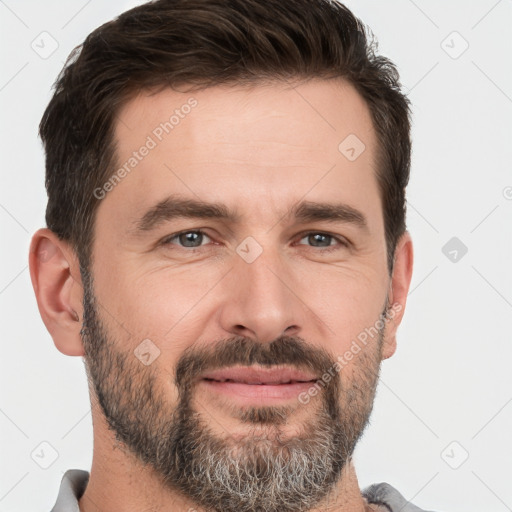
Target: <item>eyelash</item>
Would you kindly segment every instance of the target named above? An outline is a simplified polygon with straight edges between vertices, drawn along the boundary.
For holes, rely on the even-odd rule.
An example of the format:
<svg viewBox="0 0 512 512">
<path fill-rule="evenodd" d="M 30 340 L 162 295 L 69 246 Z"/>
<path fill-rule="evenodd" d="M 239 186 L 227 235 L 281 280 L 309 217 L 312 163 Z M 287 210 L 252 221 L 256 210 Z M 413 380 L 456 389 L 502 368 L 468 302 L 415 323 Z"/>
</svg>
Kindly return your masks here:
<svg viewBox="0 0 512 512">
<path fill-rule="evenodd" d="M 344 239 L 328 233 L 320 231 L 310 231 L 303 233 L 301 232 L 299 241 L 308 236 L 313 235 L 320 235 L 327 236 L 337 241 L 339 243 L 332 246 L 320 247 L 308 246 L 312 249 L 320 249 L 321 252 L 325 253 L 329 253 L 342 247 L 345 248 L 349 247 L 349 242 Z M 202 230 L 198 229 L 196 230 L 189 230 L 178 232 L 163 239 L 160 243 L 161 246 L 170 245 L 172 240 L 173 240 L 184 234 L 193 233 L 201 234 L 211 239 L 207 233 Z M 195 247 L 189 247 L 177 246 L 180 248 L 192 253 L 201 251 L 204 246 Z"/>
</svg>

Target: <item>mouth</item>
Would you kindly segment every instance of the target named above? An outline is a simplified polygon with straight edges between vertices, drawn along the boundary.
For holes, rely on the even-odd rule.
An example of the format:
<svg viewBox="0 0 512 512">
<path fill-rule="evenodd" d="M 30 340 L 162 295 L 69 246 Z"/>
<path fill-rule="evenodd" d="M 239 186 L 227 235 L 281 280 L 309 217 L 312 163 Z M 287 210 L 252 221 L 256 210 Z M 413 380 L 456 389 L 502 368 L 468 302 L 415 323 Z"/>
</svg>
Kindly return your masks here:
<svg viewBox="0 0 512 512">
<path fill-rule="evenodd" d="M 316 375 L 307 372 L 287 367 L 279 368 L 264 368 L 252 366 L 248 367 L 237 367 L 223 368 L 207 372 L 202 375 L 202 379 L 217 382 L 232 382 L 250 385 L 277 385 L 295 383 L 315 382 L 317 379 Z"/>
<path fill-rule="evenodd" d="M 200 377 L 200 381 L 211 391 L 227 396 L 242 404 L 249 402 L 259 404 L 294 399 L 298 398 L 299 394 L 313 386 L 318 379 L 314 374 L 290 368 L 263 368 L 250 366 L 252 367 L 235 367 L 219 369 L 207 372 Z"/>
<path fill-rule="evenodd" d="M 221 380 L 204 378 L 204 380 L 215 382 L 231 382 L 244 384 L 251 385 L 281 385 L 298 383 L 311 382 L 315 382 L 314 380 L 310 381 L 292 380 L 284 382 L 285 381 L 279 381 L 257 382 L 250 382 L 242 380 L 240 381 L 229 379 L 225 379 Z"/>
</svg>

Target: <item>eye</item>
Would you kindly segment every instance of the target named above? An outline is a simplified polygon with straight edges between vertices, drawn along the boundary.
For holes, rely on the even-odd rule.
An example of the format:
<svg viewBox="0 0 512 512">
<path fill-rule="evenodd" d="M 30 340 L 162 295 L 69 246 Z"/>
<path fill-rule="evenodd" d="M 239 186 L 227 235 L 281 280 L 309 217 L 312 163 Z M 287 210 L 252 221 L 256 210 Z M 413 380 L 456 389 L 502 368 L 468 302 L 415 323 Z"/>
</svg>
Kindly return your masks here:
<svg viewBox="0 0 512 512">
<path fill-rule="evenodd" d="M 164 245 L 172 244 L 173 245 L 178 245 L 184 248 L 194 249 L 202 246 L 202 243 L 206 237 L 210 242 L 211 240 L 203 231 L 199 230 L 194 230 L 192 231 L 187 231 L 175 234 L 168 237 L 162 240 L 161 244 Z"/>
<path fill-rule="evenodd" d="M 348 242 L 343 239 L 327 233 L 319 232 L 308 232 L 299 240 L 299 244 L 302 240 L 307 239 L 308 243 L 312 243 L 312 247 L 323 248 L 322 252 L 329 252 L 340 248 L 349 246 Z"/>
</svg>

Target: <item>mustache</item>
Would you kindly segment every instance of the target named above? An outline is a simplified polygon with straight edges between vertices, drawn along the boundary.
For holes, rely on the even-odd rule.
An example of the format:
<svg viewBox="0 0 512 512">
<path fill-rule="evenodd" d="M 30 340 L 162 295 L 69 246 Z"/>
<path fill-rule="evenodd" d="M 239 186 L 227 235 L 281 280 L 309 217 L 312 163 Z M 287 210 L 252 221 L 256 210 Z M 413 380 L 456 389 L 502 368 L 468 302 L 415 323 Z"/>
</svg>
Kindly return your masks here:
<svg viewBox="0 0 512 512">
<path fill-rule="evenodd" d="M 237 336 L 200 347 L 194 346 L 187 348 L 176 365 L 175 382 L 178 389 L 186 390 L 190 388 L 194 380 L 204 371 L 240 365 L 245 366 L 260 365 L 266 367 L 287 365 L 301 370 L 309 370 L 320 376 L 335 363 L 335 359 L 326 349 L 312 346 L 299 337 L 282 336 L 269 343 L 265 344 L 246 337 Z"/>
</svg>

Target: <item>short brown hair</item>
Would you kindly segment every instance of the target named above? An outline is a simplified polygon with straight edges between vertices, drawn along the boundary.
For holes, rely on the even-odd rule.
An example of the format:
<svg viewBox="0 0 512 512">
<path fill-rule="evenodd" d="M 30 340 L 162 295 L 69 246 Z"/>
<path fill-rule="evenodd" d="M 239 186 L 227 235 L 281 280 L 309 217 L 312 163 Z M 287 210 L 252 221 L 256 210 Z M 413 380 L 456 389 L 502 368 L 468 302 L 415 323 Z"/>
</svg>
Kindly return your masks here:
<svg viewBox="0 0 512 512">
<path fill-rule="evenodd" d="M 391 61 L 375 52 L 376 46 L 367 29 L 346 7 L 334 0 L 156 0 L 130 10 L 93 31 L 82 44 L 73 50 L 56 82 L 54 94 L 41 120 L 40 133 L 46 152 L 47 226 L 61 238 L 69 241 L 77 253 L 83 266 L 87 268 L 90 260 L 95 216 L 99 200 L 92 192 L 104 183 L 115 169 L 116 159 L 114 132 L 116 115 L 122 105 L 137 92 L 147 88 L 188 85 L 197 88 L 226 84 L 253 84 L 263 81 L 342 77 L 357 90 L 368 106 L 379 142 L 377 175 L 383 206 L 389 272 L 391 273 L 397 241 L 405 230 L 405 189 L 409 179 L 411 145 L 409 101 L 401 92 L 398 73 Z"/>
</svg>

